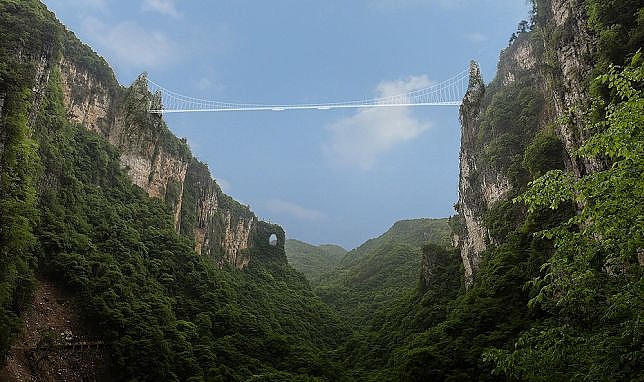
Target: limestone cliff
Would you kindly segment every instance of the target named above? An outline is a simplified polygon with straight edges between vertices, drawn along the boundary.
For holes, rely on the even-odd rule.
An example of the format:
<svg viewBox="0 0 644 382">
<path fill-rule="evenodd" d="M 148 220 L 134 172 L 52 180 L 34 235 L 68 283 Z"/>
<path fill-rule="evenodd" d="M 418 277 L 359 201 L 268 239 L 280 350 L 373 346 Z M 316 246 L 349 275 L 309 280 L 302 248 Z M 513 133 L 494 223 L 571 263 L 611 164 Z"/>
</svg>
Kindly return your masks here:
<svg viewBox="0 0 644 382">
<path fill-rule="evenodd" d="M 283 251 L 284 239 L 284 231 L 278 226 L 273 226 L 267 223 L 259 221 L 253 213 L 247 207 L 240 204 L 224 193 L 211 176 L 208 167 L 193 158 L 188 165 L 184 181 L 184 186 L 181 191 L 182 199 L 179 213 L 181 217 L 178 228 L 181 233 L 189 237 L 193 237 L 195 242 L 195 251 L 199 254 L 207 256 L 214 260 L 221 266 L 229 264 L 237 268 L 244 268 L 249 264 L 253 250 L 259 246 L 268 243 L 270 234 L 275 234 L 277 238 L 277 247 Z M 285 257 L 285 253 L 281 253 L 280 257 Z"/>
<path fill-rule="evenodd" d="M 101 135 L 120 151 L 120 161 L 133 183 L 145 190 L 149 196 L 164 200 L 173 211 L 176 230 L 192 240 L 196 253 L 209 256 L 220 266 L 230 265 L 242 269 L 250 263 L 252 250 L 260 245 L 256 241 L 269 227 L 278 237 L 278 244 L 283 251 L 284 233 L 278 226 L 262 224 L 250 210 L 223 193 L 212 177 L 207 167 L 193 158 L 185 140 L 174 136 L 160 115 L 147 113 L 149 107 L 160 102 L 157 96 L 148 91 L 146 78 L 143 74 L 129 87 L 121 86 L 106 62 L 61 25 L 56 23 L 50 23 L 44 33 L 46 44 L 28 51 L 16 44 L 14 55 L 17 62 L 28 62 L 35 67 L 30 115 L 31 120 L 38 114 L 40 102 L 51 80 L 60 82 L 65 108 L 71 122 Z M 43 20 L 55 20 L 53 16 L 43 7 Z M 0 116 L 2 111 L 4 96 L 0 90 Z M 48 179 L 45 184 L 54 184 L 55 180 Z M 0 151 L 3 142 L 0 136 Z"/>
<path fill-rule="evenodd" d="M 503 234 L 491 230 L 489 219 L 490 212 L 515 196 L 519 189 L 527 183 L 528 175 L 522 163 L 524 151 L 535 135 L 547 125 L 547 110 L 545 106 L 543 79 L 539 70 L 542 49 L 537 41 L 529 32 L 522 33 L 501 53 L 496 78 L 486 87 L 475 62 L 471 66 L 469 87 L 460 109 L 460 117 L 462 129 L 460 157 L 459 200 L 456 206 L 460 221 L 454 239 L 461 252 L 467 286 L 472 284 L 474 275 L 479 268 L 483 253 L 489 245 L 495 245 L 504 241 Z"/>
<path fill-rule="evenodd" d="M 543 40 L 545 64 L 542 71 L 545 79 L 546 91 L 551 101 L 552 112 L 557 131 L 570 157 L 573 152 L 584 142 L 587 132 L 584 132 L 583 114 L 589 103 L 587 77 L 594 65 L 592 56 L 595 49 L 596 39 L 589 30 L 586 5 L 584 0 L 539 0 L 537 4 L 541 18 L 539 26 Z M 603 164 L 595 159 L 575 159 L 568 162 L 568 167 L 578 176 L 601 169 Z"/>
<path fill-rule="evenodd" d="M 538 169 L 531 168 L 526 150 L 537 145 L 537 135 L 553 134 L 551 152 L 556 154 L 547 160 L 549 168 L 565 168 L 578 176 L 601 169 L 603 164 L 595 159 L 578 159 L 572 155 L 585 140 L 583 119 L 589 103 L 588 88 L 588 76 L 593 66 L 593 52 L 597 43 L 588 26 L 587 9 L 583 0 L 539 0 L 534 2 L 533 31 L 522 31 L 501 54 L 495 79 L 485 87 L 475 65 L 472 70 L 469 88 L 460 110 L 462 133 L 460 157 L 459 201 L 456 207 L 460 220 L 454 240 L 460 249 L 465 271 L 466 285 L 470 286 L 487 247 L 504 242 L 504 231 L 496 229 L 499 218 L 521 220 L 523 215 L 516 207 L 510 214 L 511 199 L 519 194 L 529 181 L 548 168 Z"/>
<path fill-rule="evenodd" d="M 473 196 L 478 195 L 478 186 L 475 179 L 477 167 L 475 156 L 472 150 L 476 149 L 474 142 L 476 126 L 479 122 L 480 110 L 480 104 L 485 92 L 485 86 L 483 82 L 478 64 L 472 62 L 470 66 L 470 78 L 467 92 L 464 98 L 460 111 L 460 118 L 462 127 L 460 156 L 459 197 L 457 208 L 461 219 L 462 229 L 456 235 L 455 240 L 456 244 L 461 250 L 461 256 L 464 268 L 466 284 L 470 284 L 475 270 L 477 269 L 480 261 L 479 255 L 485 250 L 486 234 L 482 222 L 483 206 L 480 200 Z"/>
</svg>

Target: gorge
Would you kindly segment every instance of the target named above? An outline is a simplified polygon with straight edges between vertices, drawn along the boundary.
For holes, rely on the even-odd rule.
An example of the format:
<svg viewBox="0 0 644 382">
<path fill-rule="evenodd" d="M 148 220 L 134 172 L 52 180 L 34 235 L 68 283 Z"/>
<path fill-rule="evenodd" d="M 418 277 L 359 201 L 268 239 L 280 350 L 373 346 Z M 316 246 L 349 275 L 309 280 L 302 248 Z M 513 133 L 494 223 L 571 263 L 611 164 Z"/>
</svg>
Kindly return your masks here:
<svg viewBox="0 0 644 382">
<path fill-rule="evenodd" d="M 352 381 L 643 380 L 644 203 L 643 160 L 644 9 L 638 1 L 534 0 L 529 22 L 522 23 L 500 55 L 496 77 L 486 84 L 476 63 L 472 63 L 468 90 L 460 109 L 461 135 L 459 193 L 455 216 L 443 219 L 415 219 L 396 222 L 387 232 L 348 252 L 337 246 L 315 246 L 289 240 L 281 226 L 260 220 L 252 210 L 223 192 L 207 165 L 195 158 L 186 141 L 173 135 L 162 116 L 147 112 L 159 99 L 148 91 L 145 74 L 127 87 L 120 85 L 108 63 L 75 37 L 39 0 L 0 0 L 0 352 L 3 362 L 0 380 Z"/>
</svg>

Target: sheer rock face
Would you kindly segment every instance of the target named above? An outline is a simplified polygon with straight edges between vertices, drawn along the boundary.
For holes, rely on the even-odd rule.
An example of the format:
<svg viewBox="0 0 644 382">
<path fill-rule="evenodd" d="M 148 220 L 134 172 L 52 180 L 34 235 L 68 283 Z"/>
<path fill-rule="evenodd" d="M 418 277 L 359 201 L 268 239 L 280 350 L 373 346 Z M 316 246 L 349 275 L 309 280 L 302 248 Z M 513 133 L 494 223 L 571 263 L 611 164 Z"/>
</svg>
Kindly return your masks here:
<svg viewBox="0 0 644 382">
<path fill-rule="evenodd" d="M 248 245 L 251 233 L 251 230 L 255 221 L 255 218 L 245 219 L 240 219 L 235 226 L 231 223 L 232 219 L 229 211 L 225 216 L 224 222 L 225 231 L 222 245 L 224 252 L 224 257 L 221 258 L 219 265 L 230 264 L 237 268 L 242 269 L 246 267 L 250 261 L 250 257 L 244 250 L 248 249 Z"/>
<path fill-rule="evenodd" d="M 592 36 L 588 26 L 586 11 L 583 0 L 538 0 L 539 11 L 551 21 L 551 25 L 543 26 L 545 54 L 556 59 L 550 71 L 546 73 L 546 91 L 551 97 L 557 133 L 570 157 L 584 142 L 586 138 L 583 128 L 583 115 L 590 101 L 586 89 L 585 79 L 593 66 L 592 55 L 596 41 Z M 568 167 L 578 176 L 602 169 L 603 163 L 593 158 L 569 160 Z"/>
<path fill-rule="evenodd" d="M 245 268 L 251 262 L 250 251 L 257 246 L 254 237 L 260 222 L 252 212 L 245 206 L 241 205 L 223 193 L 221 189 L 213 179 L 207 166 L 193 159 L 188 166 L 182 192 L 183 198 L 180 213 L 181 217 L 178 229 L 181 234 L 194 238 L 196 254 L 211 258 L 221 267 L 229 265 L 239 269 Z"/>
<path fill-rule="evenodd" d="M 467 91 L 460 109 L 461 133 L 459 190 L 459 199 L 456 207 L 460 221 L 458 232 L 454 233 L 453 242 L 460 250 L 464 268 L 465 284 L 470 287 L 481 262 L 481 255 L 493 240 L 484 224 L 484 214 L 492 206 L 506 199 L 513 189 L 513 185 L 501 169 L 484 163 L 482 157 L 488 142 L 481 138 L 479 131 L 487 105 L 495 90 L 486 89 L 477 64 L 473 61 L 470 68 L 470 79 Z M 523 36 L 515 41 L 511 46 L 502 52 L 496 76 L 496 87 L 510 86 L 520 76 L 537 71 L 538 60 L 531 41 Z"/>
<path fill-rule="evenodd" d="M 60 63 L 61 77 L 61 84 L 63 88 L 64 101 L 67 109 L 70 120 L 80 124 L 86 128 L 104 135 L 109 131 L 112 124 L 110 116 L 110 112 L 114 103 L 114 94 L 111 93 L 107 85 L 98 81 L 86 71 L 81 69 L 67 59 L 63 58 Z"/>
<path fill-rule="evenodd" d="M 35 63 L 34 95 L 32 113 L 34 119 L 53 70 L 59 70 L 64 102 L 70 121 L 95 132 L 104 137 L 121 152 L 120 161 L 133 183 L 145 190 L 149 196 L 164 199 L 173 210 L 176 231 L 194 239 L 196 253 L 209 256 L 220 266 L 231 266 L 242 269 L 251 262 L 251 250 L 259 245 L 256 241 L 259 222 L 251 211 L 230 198 L 225 206 L 220 203 L 223 193 L 212 177 L 206 166 L 193 159 L 189 151 L 175 148 L 186 143 L 171 135 L 161 117 L 147 113 L 150 102 L 155 102 L 155 96 L 148 92 L 145 77 L 141 76 L 129 89 L 121 87 L 113 77 L 103 78 L 86 65 L 63 56 L 56 60 L 51 49 L 43 52 L 41 56 L 29 58 Z M 191 167 L 199 167 L 204 174 L 198 178 L 188 176 Z M 278 226 L 271 228 L 276 233 L 283 232 Z M 0 114 L 4 98 L 0 94 Z M 182 232 L 182 227 L 193 227 L 187 232 Z M 183 213 L 188 210 L 193 212 L 188 216 Z M 191 193 L 188 202 L 185 196 Z"/>
<path fill-rule="evenodd" d="M 132 182 L 146 191 L 150 197 L 165 198 L 169 183 L 174 181 L 182 190 L 189 160 L 168 152 L 160 141 L 161 137 L 156 130 L 162 128 L 161 123 L 153 118 L 143 121 L 151 126 L 141 127 L 141 120 L 132 117 L 133 110 L 126 106 L 122 89 L 114 89 L 97 79 L 89 71 L 64 58 L 60 61 L 61 79 L 64 101 L 70 120 L 103 136 L 121 151 L 121 165 L 127 171 Z M 179 226 L 182 197 L 180 192 L 179 197 L 172 205 L 175 219 L 175 227 Z M 145 103 L 145 89 L 139 89 L 140 94 L 134 91 L 132 97 L 140 97 L 141 103 Z M 136 82 L 132 87 L 142 86 Z"/>
<path fill-rule="evenodd" d="M 512 86 L 518 77 L 527 75 L 534 79 L 535 94 L 542 94 L 544 103 L 538 122 L 538 130 L 551 125 L 563 144 L 568 156 L 562 159 L 567 169 L 578 176 L 601 169 L 603 164 L 596 159 L 578 159 L 572 155 L 585 141 L 583 115 L 590 102 L 586 89 L 587 77 L 593 66 L 592 55 L 596 41 L 589 29 L 583 0 L 536 0 L 540 20 L 536 27 L 539 31 L 523 33 L 501 54 L 495 81 L 486 90 L 477 67 L 473 65 L 469 88 L 460 110 L 462 131 L 460 161 L 459 200 L 456 208 L 460 219 L 459 229 L 454 236 L 454 243 L 459 246 L 465 270 L 466 286 L 470 286 L 480 264 L 482 252 L 494 241 L 483 222 L 484 213 L 497 203 L 507 200 L 514 186 L 499 169 L 483 165 L 480 158 L 488 143 L 476 138 L 489 101 L 499 87 Z"/>
<path fill-rule="evenodd" d="M 457 233 L 455 240 L 461 251 L 461 256 L 464 267 L 466 285 L 470 285 L 472 281 L 474 272 L 478 269 L 481 253 L 486 249 L 486 232 L 482 222 L 482 216 L 483 212 L 481 203 L 478 183 L 476 154 L 477 148 L 475 144 L 477 127 L 480 121 L 480 104 L 485 92 L 485 86 L 483 82 L 478 64 L 472 62 L 470 66 L 470 77 L 467 91 L 460 109 L 461 131 L 460 167 L 459 186 L 459 199 L 457 208 L 461 221 L 461 232 Z"/>
<path fill-rule="evenodd" d="M 467 91 L 460 109 L 460 118 L 462 127 L 460 157 L 459 196 L 457 208 L 461 221 L 460 231 L 455 234 L 454 242 L 460 248 L 464 269 L 466 286 L 472 285 L 474 275 L 479 267 L 482 253 L 487 247 L 490 237 L 483 221 L 484 214 L 488 207 L 504 199 L 512 189 L 510 182 L 502 172 L 497 169 L 482 166 L 480 159 L 480 153 L 482 149 L 478 137 L 478 131 L 481 121 L 481 116 L 484 111 L 481 103 L 485 95 L 485 87 L 478 64 L 472 62 L 470 69 L 470 79 Z M 502 78 L 505 84 L 513 82 L 516 75 L 514 68 L 526 70 L 532 67 L 535 62 L 529 44 L 517 43 L 517 47 L 509 56 L 509 61 L 499 65 L 498 78 Z"/>
<path fill-rule="evenodd" d="M 199 190 L 200 195 L 197 200 L 197 206 L 196 223 L 193 232 L 195 240 L 195 252 L 200 255 L 210 249 L 210 245 L 211 239 L 208 234 L 208 227 L 212 225 L 211 220 L 215 216 L 219 208 L 219 204 L 216 191 L 213 188 L 206 185 L 200 185 Z"/>
<path fill-rule="evenodd" d="M 70 120 L 105 137 L 111 143 L 121 150 L 121 164 L 127 171 L 133 183 L 144 189 L 152 197 L 164 198 L 169 181 L 175 181 L 183 185 L 188 164 L 188 160 L 169 153 L 159 141 L 160 137 L 154 129 L 161 128 L 160 122 L 153 119 L 144 122 L 152 122 L 152 129 L 141 128 L 140 121 L 129 117 L 132 112 L 123 105 L 123 97 L 121 88 L 116 90 L 98 80 L 90 73 L 67 59 L 63 58 L 60 63 L 64 100 Z M 145 101 L 142 94 L 145 89 L 141 89 L 141 102 Z M 175 212 L 180 210 L 180 204 L 174 207 Z M 141 86 L 136 82 L 132 87 Z M 175 214 L 176 220 L 180 216 Z"/>
</svg>

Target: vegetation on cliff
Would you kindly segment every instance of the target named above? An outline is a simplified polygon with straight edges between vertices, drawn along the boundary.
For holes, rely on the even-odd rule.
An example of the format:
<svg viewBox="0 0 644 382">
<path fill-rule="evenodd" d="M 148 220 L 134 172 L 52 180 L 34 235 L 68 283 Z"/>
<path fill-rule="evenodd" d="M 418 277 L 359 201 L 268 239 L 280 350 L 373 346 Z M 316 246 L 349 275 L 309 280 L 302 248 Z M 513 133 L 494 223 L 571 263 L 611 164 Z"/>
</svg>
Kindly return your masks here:
<svg viewBox="0 0 644 382">
<path fill-rule="evenodd" d="M 332 261 L 307 263 L 309 280 L 289 266 L 281 247 L 272 245 L 255 231 L 257 245 L 245 250 L 252 260 L 243 271 L 217 262 L 218 256 L 198 256 L 194 250 L 194 231 L 201 228 L 197 200 L 205 191 L 238 218 L 253 218 L 252 211 L 222 193 L 210 177 L 207 167 L 193 159 L 184 143 L 171 135 L 159 117 L 146 114 L 139 104 L 149 101 L 142 78 L 129 89 L 120 88 L 107 64 L 79 42 L 37 0 L 0 0 L 0 283 L 0 356 L 6 357 L 21 329 L 21 318 L 41 277 L 53 280 L 74 295 L 77 309 L 110 351 L 114 378 L 121 380 L 375 380 L 434 381 L 563 380 L 644 380 L 643 325 L 644 171 L 644 58 L 638 48 L 644 45 L 644 8 L 638 0 L 579 0 L 581 14 L 559 25 L 552 24 L 553 0 L 536 0 L 532 23 L 523 23 L 502 56 L 498 77 L 480 92 L 472 137 L 475 168 L 469 181 L 484 192 L 487 179 L 507 179 L 504 191 L 487 204 L 484 195 L 473 195 L 487 239 L 480 266 L 466 290 L 462 264 L 456 249 L 449 248 L 449 226 L 446 219 L 398 222 L 389 232 Z M 169 182 L 162 199 L 152 198 L 131 182 L 120 163 L 121 152 L 96 133 L 70 121 L 65 109 L 59 62 L 62 57 L 81 63 L 111 88 L 123 104 L 127 122 L 137 128 L 161 127 L 161 145 L 187 163 L 187 188 Z M 580 21 L 590 29 L 593 47 L 589 73 L 575 74 L 591 102 L 584 111 L 553 107 L 550 91 L 565 91 L 566 86 L 550 86 L 552 81 L 564 81 L 554 51 L 576 33 Z M 572 115 L 584 115 L 581 145 L 572 153 L 556 126 L 567 125 Z M 581 158 L 599 164 L 596 171 L 573 172 L 571 163 Z M 512 56 L 520 53 L 534 60 L 534 65 L 512 67 Z M 183 197 L 179 222 L 173 207 Z M 279 227 L 263 223 L 266 230 L 283 232 Z M 560 110 L 564 117 L 554 121 L 555 110 Z M 295 250 L 310 250 L 300 244 Z"/>
<path fill-rule="evenodd" d="M 579 148 L 577 155 L 601 156 L 610 160 L 611 167 L 576 179 L 562 170 L 550 171 L 532 182 L 530 189 L 516 200 L 527 203 L 531 211 L 545 207 L 556 209 L 562 204 L 573 202 L 582 207 L 580 212 L 562 223 L 538 234 L 554 241 L 555 253 L 543 264 L 541 274 L 530 283 L 534 295 L 529 302 L 531 308 L 545 312 L 547 319 L 537 322 L 520 336 L 513 351 L 489 351 L 486 356 L 497 364 L 496 372 L 525 380 L 577 379 L 600 380 L 609 375 L 611 379 L 624 380 L 644 378 L 642 346 L 642 303 L 644 299 L 644 271 L 642 253 L 644 246 L 644 206 L 644 183 L 641 178 L 644 173 L 644 98 L 642 91 L 644 84 L 644 58 L 639 50 L 633 57 L 629 66 L 620 71 L 611 65 L 608 72 L 596 79 L 611 91 L 611 102 L 607 105 L 597 99 L 594 106 L 606 110 L 606 117 L 593 125 L 598 132 Z"/>
<path fill-rule="evenodd" d="M 396 222 L 389 230 L 377 238 L 371 239 L 346 254 L 335 268 L 330 269 L 312 283 L 315 292 L 325 302 L 337 310 L 352 325 L 359 326 L 368 321 L 377 311 L 403 296 L 417 286 L 421 267 L 422 252 L 421 247 L 424 243 L 429 242 L 443 246 L 450 246 L 448 219 L 416 219 Z"/>
<path fill-rule="evenodd" d="M 36 277 L 52 279 L 72 293 L 83 318 L 94 326 L 95 337 L 108 345 L 113 365 L 113 375 L 122 380 L 257 380 L 288 379 L 301 374 L 314 378 L 336 379 L 337 368 L 330 364 L 325 354 L 338 346 L 346 332 L 333 312 L 312 293 L 304 277 L 287 266 L 285 258 L 267 243 L 254 249 L 259 260 L 251 263 L 244 271 L 218 266 L 209 258 L 196 256 L 190 241 L 175 232 L 172 212 L 163 200 L 149 197 L 142 189 L 132 184 L 119 161 L 120 153 L 102 137 L 68 120 L 57 62 L 67 32 L 39 2 L 1 1 L 0 5 L 3 49 L 0 83 L 1 120 L 0 266 L 0 350 L 4 359 L 13 340 L 20 332 L 20 315 L 30 302 L 30 294 L 36 285 Z M 39 76 L 39 62 L 46 63 L 48 76 Z M 135 120 L 149 116 L 131 117 L 131 123 L 148 123 Z M 26 55 L 32 48 L 34 60 Z M 178 155 L 186 155 L 180 146 Z M 234 204 L 222 198 L 222 203 Z M 39 93 L 32 92 L 42 85 Z"/>
</svg>

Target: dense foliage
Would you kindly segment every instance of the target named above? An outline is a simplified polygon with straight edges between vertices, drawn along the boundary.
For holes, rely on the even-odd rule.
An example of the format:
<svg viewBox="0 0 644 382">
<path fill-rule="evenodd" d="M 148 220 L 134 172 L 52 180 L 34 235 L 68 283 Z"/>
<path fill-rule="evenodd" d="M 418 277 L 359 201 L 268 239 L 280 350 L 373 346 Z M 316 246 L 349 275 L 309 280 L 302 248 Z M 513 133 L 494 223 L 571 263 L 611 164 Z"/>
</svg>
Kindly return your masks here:
<svg viewBox="0 0 644 382">
<path fill-rule="evenodd" d="M 33 269 L 36 262 L 34 251 L 38 243 L 33 231 L 39 220 L 37 186 L 38 178 L 42 170 L 38 152 L 38 144 L 32 137 L 29 129 L 30 107 L 32 92 L 28 79 L 34 74 L 30 65 L 15 57 L 15 40 L 23 41 L 22 53 L 26 56 L 34 55 L 41 47 L 31 41 L 40 41 L 48 36 L 55 24 L 48 18 L 48 12 L 41 10 L 30 16 L 34 23 L 33 28 L 24 28 L 23 21 L 26 13 L 18 2 L 11 1 L 1 6 L 0 28 L 3 32 L 0 41 L 0 111 L 0 358 L 5 356 L 21 325 L 19 317 L 25 305 L 29 300 L 35 284 Z"/>
<path fill-rule="evenodd" d="M 387 304 L 371 316 L 364 319 L 363 326 L 354 332 L 342 349 L 343 359 L 341 360 L 347 369 L 351 370 L 352 380 L 410 380 L 408 376 L 419 372 L 413 368 L 408 370 L 409 364 L 401 364 L 408 355 L 404 348 L 418 336 L 447 318 L 450 302 L 464 292 L 462 263 L 456 250 L 448 250 L 438 245 L 429 243 L 422 246 L 422 256 L 426 259 L 431 259 L 433 271 L 429 277 L 422 280 L 416 287 L 407 289 L 403 296 Z M 425 380 L 421 372 L 417 380 Z M 406 377 L 403 372 L 409 373 Z"/>
<path fill-rule="evenodd" d="M 377 238 L 371 239 L 345 255 L 336 267 L 322 274 L 313 284 L 315 293 L 325 302 L 336 309 L 354 328 L 361 326 L 367 321 L 380 309 L 400 298 L 417 286 L 421 264 L 421 247 L 426 241 L 444 246 L 449 245 L 449 228 L 448 219 L 416 219 L 396 222 L 389 230 Z"/>
<path fill-rule="evenodd" d="M 267 243 L 254 249 L 250 265 L 244 271 L 216 265 L 213 259 L 193 252 L 197 189 L 185 188 L 178 232 L 171 207 L 179 197 L 179 184 L 169 183 L 163 200 L 150 198 L 130 181 L 119 164 L 120 153 L 102 137 L 68 121 L 64 105 L 58 63 L 61 57 L 80 63 L 102 81 L 111 84 L 131 127 L 161 133 L 158 138 L 165 149 L 188 162 L 187 184 L 209 183 L 222 206 L 245 218 L 253 212 L 222 193 L 212 181 L 207 167 L 193 159 L 185 143 L 172 135 L 159 116 L 150 116 L 139 105 L 153 100 L 146 90 L 143 76 L 129 89 L 120 89 L 106 63 L 78 41 L 36 0 L 0 0 L 0 293 L 0 356 L 5 358 L 22 325 L 21 318 L 40 279 L 52 279 L 69 291 L 94 335 L 107 342 L 118 380 L 250 380 L 254 381 L 311 380 L 495 381 L 502 380 L 644 380 L 644 280 L 644 181 L 644 56 L 636 50 L 644 44 L 644 7 L 636 0 L 586 0 L 579 3 L 597 43 L 592 56 L 593 70 L 583 75 L 594 101 L 585 115 L 584 143 L 570 159 L 554 129 L 557 121 L 548 120 L 548 97 L 543 96 L 539 75 L 552 81 L 557 71 L 551 47 L 575 33 L 574 24 L 552 25 L 550 0 L 534 1 L 533 21 L 522 23 L 506 52 L 527 41 L 543 61 L 537 72 L 515 71 L 511 83 L 499 77 L 486 88 L 477 136 L 479 171 L 496 171 L 509 179 L 512 188 L 506 199 L 487 207 L 483 219 L 490 241 L 472 285 L 466 291 L 458 252 L 450 247 L 450 229 L 447 219 L 397 222 L 388 232 L 347 253 L 336 247 L 314 247 L 291 241 L 289 259 L 311 279 L 294 270 Z M 591 158 L 604 165 L 600 170 L 576 176 L 566 171 L 568 160 Z M 44 69 L 35 63 L 47 58 Z"/>
<path fill-rule="evenodd" d="M 290 239 L 285 241 L 285 251 L 289 264 L 299 271 L 303 273 L 312 285 L 317 285 L 321 276 L 336 269 L 341 259 L 348 252 L 340 246 L 328 244 L 315 246 L 294 239 Z"/>
<path fill-rule="evenodd" d="M 253 262 L 245 271 L 217 267 L 209 258 L 196 256 L 189 240 L 175 232 L 172 212 L 163 200 L 149 198 L 145 192 L 132 184 L 120 166 L 119 153 L 102 137 L 68 121 L 64 107 L 59 68 L 52 64 L 61 51 L 66 32 L 39 2 L 2 1 L 2 59 L 0 97 L 2 101 L 0 223 L 0 349 L 4 357 L 20 328 L 20 315 L 36 283 L 36 277 L 53 279 L 71 292 L 85 321 L 92 324 L 95 335 L 109 345 L 115 376 L 121 380 L 285 380 L 304 375 L 308 378 L 339 379 L 338 369 L 328 361 L 327 352 L 336 348 L 346 333 L 335 314 L 312 293 L 304 277 L 288 266 L 283 258 Z M 21 59 L 15 55 L 20 50 L 25 54 L 30 48 L 38 58 L 44 49 L 50 62 L 48 79 L 36 76 L 35 60 Z M 145 115 L 129 115 L 130 121 L 143 127 L 154 122 Z M 42 94 L 35 104 L 32 89 L 43 85 Z M 124 103 L 137 102 L 129 90 L 124 93 Z M 184 146 L 177 146 L 176 155 L 189 156 Z M 9 38 L 24 33 L 24 40 Z M 66 52 L 86 51 L 67 47 Z"/>
<path fill-rule="evenodd" d="M 561 224 L 540 234 L 555 241 L 556 252 L 542 267 L 542 274 L 531 283 L 535 293 L 529 304 L 550 314 L 548 319 L 535 325 L 521 336 L 512 352 L 492 351 L 487 355 L 497 363 L 496 371 L 525 380 L 602 380 L 608 375 L 617 380 L 644 380 L 644 356 L 642 352 L 644 329 L 642 318 L 644 298 L 644 275 L 642 250 L 644 246 L 644 129 L 644 59 L 640 50 L 633 58 L 630 65 L 619 72 L 613 67 L 597 79 L 611 90 L 613 102 L 606 106 L 598 100 L 598 106 L 606 110 L 606 118 L 594 126 L 598 131 L 576 154 L 608 157 L 612 164 L 609 168 L 577 179 L 560 170 L 553 170 L 532 182 L 529 190 L 518 199 L 528 204 L 531 210 L 545 206 L 554 209 L 561 204 L 573 201 L 582 208 L 580 212 Z"/>
</svg>

